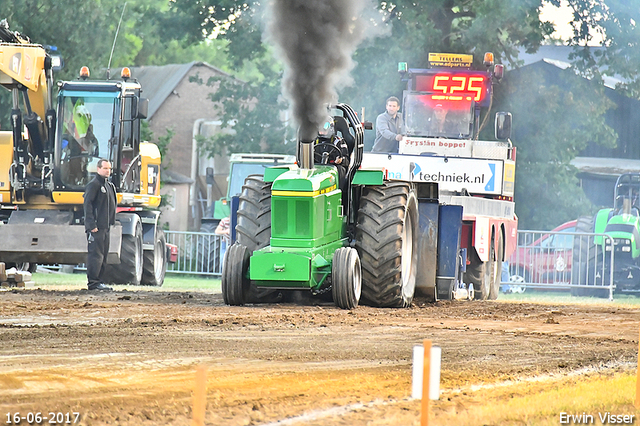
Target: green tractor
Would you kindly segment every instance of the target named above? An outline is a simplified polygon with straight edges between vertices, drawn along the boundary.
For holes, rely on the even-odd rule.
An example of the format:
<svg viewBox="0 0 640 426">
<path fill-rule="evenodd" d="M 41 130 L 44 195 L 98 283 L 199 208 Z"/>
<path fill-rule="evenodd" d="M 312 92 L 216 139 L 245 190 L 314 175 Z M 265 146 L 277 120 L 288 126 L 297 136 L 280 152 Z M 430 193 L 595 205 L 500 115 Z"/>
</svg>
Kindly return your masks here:
<svg viewBox="0 0 640 426">
<path fill-rule="evenodd" d="M 351 107 L 345 104 L 332 106 L 335 137 L 299 142 L 298 166 L 278 166 L 265 169 L 264 176 L 248 176 L 239 199 L 236 228 L 236 241 L 225 253 L 222 276 L 222 291 L 225 303 L 235 305 L 268 300 L 268 295 L 304 290 L 316 296 L 331 294 L 335 304 L 344 309 L 354 309 L 361 300 L 373 306 L 388 307 L 406 307 L 412 303 L 416 284 L 418 208 L 415 183 L 385 181 L 383 169 L 361 170 L 364 142 L 364 127 Z M 330 159 L 339 155 L 336 138 L 345 141 L 351 152 L 347 164 L 332 164 Z"/>
<path fill-rule="evenodd" d="M 596 234 L 588 244 L 575 238 L 573 254 L 573 266 L 578 268 L 574 275 L 574 283 L 594 287 L 572 287 L 572 295 L 587 296 L 608 297 L 611 278 L 611 253 L 613 249 L 613 282 L 616 293 L 640 293 L 640 173 L 626 173 L 617 178 L 614 194 L 614 208 L 601 209 L 593 218 L 579 218 L 575 231 L 599 234 L 606 234 L 609 238 Z"/>
</svg>

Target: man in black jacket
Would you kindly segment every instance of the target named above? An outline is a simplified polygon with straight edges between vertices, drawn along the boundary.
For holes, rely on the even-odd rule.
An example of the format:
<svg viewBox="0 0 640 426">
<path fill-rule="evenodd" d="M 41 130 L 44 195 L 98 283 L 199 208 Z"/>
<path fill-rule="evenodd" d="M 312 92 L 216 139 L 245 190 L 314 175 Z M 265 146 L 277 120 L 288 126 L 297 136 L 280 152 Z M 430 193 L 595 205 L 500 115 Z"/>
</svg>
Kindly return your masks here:
<svg viewBox="0 0 640 426">
<path fill-rule="evenodd" d="M 109 228 L 115 224 L 116 202 L 116 193 L 114 185 L 108 180 L 111 173 L 111 163 L 104 159 L 100 159 L 97 164 L 97 173 L 94 179 L 86 186 L 84 196 L 84 218 L 88 244 L 87 269 L 88 286 L 89 290 L 113 290 L 104 284 L 103 276 L 107 262 L 107 257 L 109 250 Z"/>
</svg>

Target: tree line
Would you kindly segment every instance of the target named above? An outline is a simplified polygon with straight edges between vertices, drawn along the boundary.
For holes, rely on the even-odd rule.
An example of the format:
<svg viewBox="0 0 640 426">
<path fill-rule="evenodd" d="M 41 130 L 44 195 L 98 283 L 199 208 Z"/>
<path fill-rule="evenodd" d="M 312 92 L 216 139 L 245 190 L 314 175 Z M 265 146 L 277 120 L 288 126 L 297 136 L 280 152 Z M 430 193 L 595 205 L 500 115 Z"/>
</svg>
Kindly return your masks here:
<svg viewBox="0 0 640 426">
<path fill-rule="evenodd" d="M 369 120 L 384 110 L 384 100 L 390 95 L 401 97 L 403 85 L 397 73 L 397 62 L 407 62 L 414 68 L 426 67 L 428 52 L 473 53 L 478 63 L 488 50 L 511 71 L 496 90 L 492 111 L 505 110 L 514 113 L 513 143 L 519 148 L 516 178 L 516 209 L 522 228 L 535 229 L 549 228 L 594 210 L 578 186 L 575 168 L 569 164 L 590 142 L 615 145 L 617 136 L 604 120 L 604 114 L 613 106 L 604 98 L 602 77 L 615 74 L 626 82 L 618 90 L 633 98 L 640 97 L 639 9 L 626 0 L 566 0 L 572 11 L 573 36 L 567 40 L 553 40 L 554 25 L 539 18 L 542 6 L 560 7 L 560 0 L 431 0 L 427 2 L 411 0 L 380 1 L 371 0 L 367 11 L 373 33 L 353 53 L 356 66 L 351 72 L 352 84 L 340 86 L 339 99 L 365 111 Z M 263 37 L 267 2 L 258 0 L 79 0 L 4 0 L 0 5 L 0 19 L 7 19 L 11 28 L 29 36 L 34 43 L 56 46 L 66 64 L 56 79 L 74 79 L 81 65 L 88 65 L 96 77 L 105 76 L 120 17 L 123 16 L 110 67 L 156 65 L 204 60 L 236 77 L 223 80 L 193 83 L 220 87 L 210 98 L 223 106 L 219 112 L 224 125 L 236 131 L 201 141 L 202 149 L 213 155 L 225 149 L 229 152 L 265 151 L 293 153 L 295 146 L 295 132 L 286 113 L 289 104 L 281 89 L 283 66 L 270 42 Z M 516 72 L 522 64 L 518 52 L 534 53 L 542 44 L 561 43 L 572 47 L 572 73 L 562 81 L 548 83 L 540 74 Z M 0 125 L 7 130 L 10 104 L 4 90 L 0 95 Z M 600 40 L 600 50 L 586 46 Z M 487 138 L 494 131 L 489 124 L 484 131 Z"/>
</svg>

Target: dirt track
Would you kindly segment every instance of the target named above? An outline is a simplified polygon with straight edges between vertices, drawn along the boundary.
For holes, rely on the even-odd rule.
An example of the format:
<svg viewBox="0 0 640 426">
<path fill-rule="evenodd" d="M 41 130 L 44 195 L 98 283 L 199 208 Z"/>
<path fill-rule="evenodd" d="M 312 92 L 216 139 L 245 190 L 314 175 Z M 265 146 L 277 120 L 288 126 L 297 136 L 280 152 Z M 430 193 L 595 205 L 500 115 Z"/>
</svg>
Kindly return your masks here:
<svg viewBox="0 0 640 426">
<path fill-rule="evenodd" d="M 264 425 L 292 417 L 306 415 L 280 425 L 419 425 L 420 402 L 410 400 L 412 347 L 427 337 L 442 348 L 442 400 L 434 404 L 436 420 L 439 410 L 455 411 L 468 386 L 551 373 L 566 372 L 603 363 L 636 363 L 638 342 L 638 309 L 579 305 L 563 306 L 493 302 L 418 303 L 410 309 L 396 310 L 362 307 L 347 312 L 330 305 L 265 305 L 234 308 L 223 305 L 221 294 L 146 291 L 94 294 L 84 291 L 13 290 L 0 292 L 0 422 L 5 423 L 9 412 L 80 412 L 80 425 L 190 425 L 195 368 L 203 363 L 208 368 L 206 425 Z"/>
</svg>

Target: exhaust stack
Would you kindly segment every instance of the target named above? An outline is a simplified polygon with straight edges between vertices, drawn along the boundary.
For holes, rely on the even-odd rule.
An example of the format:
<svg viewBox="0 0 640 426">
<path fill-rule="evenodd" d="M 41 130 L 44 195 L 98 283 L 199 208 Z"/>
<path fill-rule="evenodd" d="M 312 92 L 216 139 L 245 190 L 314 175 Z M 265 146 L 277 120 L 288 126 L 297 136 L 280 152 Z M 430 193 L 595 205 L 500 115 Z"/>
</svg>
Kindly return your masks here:
<svg viewBox="0 0 640 426">
<path fill-rule="evenodd" d="M 298 161 L 300 168 L 305 169 L 314 169 L 314 160 L 313 162 L 314 154 L 314 140 L 309 141 L 307 140 L 299 139 L 299 156 Z"/>
</svg>

